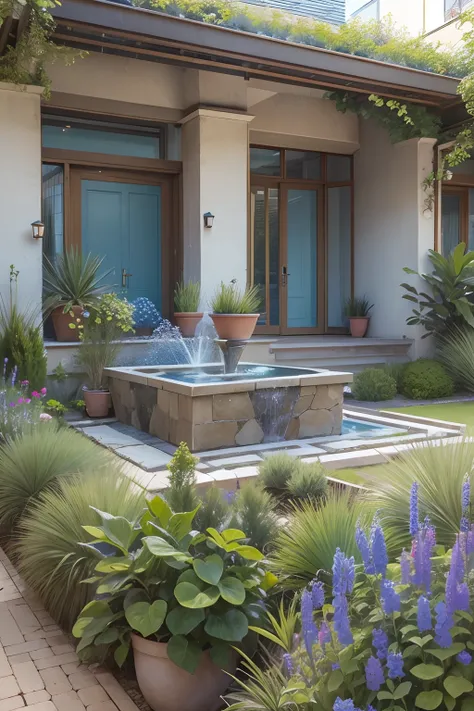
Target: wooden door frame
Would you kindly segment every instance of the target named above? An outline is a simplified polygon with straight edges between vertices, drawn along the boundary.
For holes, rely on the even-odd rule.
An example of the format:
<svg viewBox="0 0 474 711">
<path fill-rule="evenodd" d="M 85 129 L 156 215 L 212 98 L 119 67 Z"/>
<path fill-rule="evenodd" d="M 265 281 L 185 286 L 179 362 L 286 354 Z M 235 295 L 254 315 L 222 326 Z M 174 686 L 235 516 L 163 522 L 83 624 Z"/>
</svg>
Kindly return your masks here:
<svg viewBox="0 0 474 711">
<path fill-rule="evenodd" d="M 164 317 L 171 318 L 173 313 L 173 295 L 175 284 L 181 278 L 183 266 L 182 241 L 182 219 L 181 212 L 182 198 L 181 161 L 154 161 L 147 159 L 132 159 L 122 156 L 112 156 L 97 154 L 83 154 L 77 151 L 51 150 L 43 150 L 43 163 L 62 164 L 64 172 L 64 246 L 81 248 L 81 179 L 115 182 L 135 183 L 146 185 L 156 185 L 162 187 L 161 212 L 161 222 L 162 302 L 161 311 Z"/>
</svg>

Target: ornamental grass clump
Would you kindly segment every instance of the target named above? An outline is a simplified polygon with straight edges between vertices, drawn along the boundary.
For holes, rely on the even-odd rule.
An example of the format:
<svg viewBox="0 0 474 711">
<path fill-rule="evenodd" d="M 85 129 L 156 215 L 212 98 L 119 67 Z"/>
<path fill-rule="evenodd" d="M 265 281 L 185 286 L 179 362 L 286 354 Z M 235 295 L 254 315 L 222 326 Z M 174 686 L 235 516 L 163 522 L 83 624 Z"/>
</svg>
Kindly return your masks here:
<svg viewBox="0 0 474 711">
<path fill-rule="evenodd" d="M 425 711 L 470 709 L 474 699 L 472 641 L 474 628 L 469 587 L 474 567 L 474 527 L 468 520 L 470 489 L 467 480 L 458 494 L 461 502 L 462 515 L 453 549 L 448 551 L 436 544 L 436 531 L 428 518 L 419 520 L 418 489 L 416 485 L 411 488 L 409 521 L 406 510 L 406 525 L 412 536 L 410 549 L 401 551 L 397 563 L 390 564 L 383 530 L 376 515 L 368 531 L 361 523 L 356 526 L 355 537 L 363 565 L 358 565 L 339 548 L 335 552 L 332 569 L 332 584 L 323 584 L 317 577 L 303 591 L 301 598 L 301 633 L 293 648 L 277 666 L 286 679 L 274 695 L 277 702 L 270 708 L 319 709 L 326 711 L 377 711 L 421 709 Z M 247 686 L 246 692 L 232 696 L 236 702 L 229 710 L 256 708 Z"/>
</svg>

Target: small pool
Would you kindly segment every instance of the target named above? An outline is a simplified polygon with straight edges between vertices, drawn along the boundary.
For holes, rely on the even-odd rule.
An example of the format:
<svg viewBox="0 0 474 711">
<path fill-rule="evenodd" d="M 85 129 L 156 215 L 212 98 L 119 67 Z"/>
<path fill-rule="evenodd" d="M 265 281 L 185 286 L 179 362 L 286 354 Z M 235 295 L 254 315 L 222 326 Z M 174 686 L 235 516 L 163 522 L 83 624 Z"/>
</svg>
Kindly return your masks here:
<svg viewBox="0 0 474 711">
<path fill-rule="evenodd" d="M 371 422 L 363 421 L 351 418 L 343 417 L 342 428 L 341 435 L 356 435 L 361 438 L 369 438 L 399 434 L 405 431 L 404 429 Z"/>
<path fill-rule="evenodd" d="M 163 379 L 172 380 L 189 384 L 213 384 L 225 382 L 268 379 L 311 375 L 311 370 L 288 367 L 270 366 L 266 365 L 240 364 L 235 373 L 224 374 L 222 367 L 216 366 L 159 372 L 154 376 Z M 313 372 L 318 373 L 315 369 Z"/>
</svg>

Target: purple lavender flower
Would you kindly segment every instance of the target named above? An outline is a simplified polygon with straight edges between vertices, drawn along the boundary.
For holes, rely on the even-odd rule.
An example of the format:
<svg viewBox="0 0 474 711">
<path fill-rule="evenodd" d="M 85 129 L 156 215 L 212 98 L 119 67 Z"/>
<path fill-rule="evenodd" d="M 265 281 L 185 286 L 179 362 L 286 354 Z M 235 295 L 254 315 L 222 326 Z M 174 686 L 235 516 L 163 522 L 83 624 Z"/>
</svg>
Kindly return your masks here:
<svg viewBox="0 0 474 711">
<path fill-rule="evenodd" d="M 436 615 L 435 634 L 435 641 L 440 647 L 445 648 L 450 647 L 452 643 L 452 638 L 450 631 L 454 623 L 452 616 L 449 612 L 445 603 L 440 601 L 435 608 Z"/>
<path fill-rule="evenodd" d="M 391 614 L 400 611 L 401 600 L 400 599 L 400 595 L 395 591 L 393 582 L 384 578 L 381 582 L 380 589 L 382 608 L 385 614 Z"/>
<path fill-rule="evenodd" d="M 410 533 L 413 537 L 418 533 L 419 527 L 419 521 L 418 498 L 418 483 L 414 481 L 411 488 L 410 501 Z"/>
<path fill-rule="evenodd" d="M 326 622 L 322 622 L 318 635 L 318 640 L 319 644 L 324 651 L 325 645 L 331 642 L 331 634 L 330 629 Z"/>
<path fill-rule="evenodd" d="M 469 593 L 466 586 L 463 585 L 465 572 L 464 559 L 462 550 L 464 543 L 464 534 L 459 534 L 453 547 L 452 551 L 450 569 L 446 579 L 445 598 L 448 612 L 452 614 L 457 610 L 465 610 L 469 608 Z"/>
<path fill-rule="evenodd" d="M 323 606 L 325 597 L 324 592 L 324 587 L 322 583 L 317 581 L 312 582 L 311 592 L 313 609 L 315 610 L 319 609 Z"/>
<path fill-rule="evenodd" d="M 348 612 L 348 604 L 345 595 L 337 594 L 333 600 L 333 605 L 335 609 L 333 620 L 334 628 L 339 642 L 343 647 L 353 643 L 353 636 L 350 627 Z"/>
<path fill-rule="evenodd" d="M 471 555 L 474 551 L 474 525 L 473 523 L 467 533 L 466 540 L 466 554 L 467 556 Z"/>
<path fill-rule="evenodd" d="M 456 656 L 457 661 L 464 665 L 469 665 L 472 661 L 472 655 L 468 652 L 465 649 Z"/>
<path fill-rule="evenodd" d="M 336 595 L 340 594 L 344 595 L 348 592 L 352 592 L 355 578 L 355 568 L 354 557 L 348 558 L 345 555 L 338 547 L 335 552 L 332 572 L 333 570 L 333 594 Z"/>
<path fill-rule="evenodd" d="M 372 632 L 372 643 L 373 647 L 377 650 L 377 658 L 381 660 L 386 659 L 388 651 L 388 639 L 387 635 L 384 630 L 375 628 Z"/>
<path fill-rule="evenodd" d="M 357 524 L 355 538 L 364 565 L 364 569 L 366 574 L 374 574 L 375 572 L 374 566 L 372 560 L 372 556 L 368 540 L 366 534 L 360 526 L 359 521 Z"/>
<path fill-rule="evenodd" d="M 432 624 L 430 606 L 429 600 L 425 596 L 420 596 L 418 600 L 417 611 L 417 624 L 418 628 L 421 633 L 432 629 Z"/>
<path fill-rule="evenodd" d="M 393 653 L 391 652 L 388 654 L 387 661 L 388 677 L 391 679 L 401 678 L 405 676 L 405 673 L 403 669 L 403 658 L 401 653 Z"/>
<path fill-rule="evenodd" d="M 365 668 L 366 682 L 367 688 L 371 691 L 377 692 L 384 683 L 385 681 L 382 666 L 380 660 L 372 656 L 368 660 Z"/>
<path fill-rule="evenodd" d="M 307 589 L 305 589 L 302 595 L 301 602 L 301 614 L 302 632 L 305 645 L 308 656 L 312 659 L 312 648 L 317 639 L 318 633 L 316 626 L 313 619 L 313 608 L 311 595 Z"/>
<path fill-rule="evenodd" d="M 343 700 L 339 697 L 337 697 L 334 703 L 333 707 L 333 711 L 360 711 L 354 707 L 354 703 L 352 699 Z"/>
<path fill-rule="evenodd" d="M 17 376 L 18 368 L 15 364 L 11 377 L 11 386 L 14 387 L 15 385 L 16 380 Z"/>
<path fill-rule="evenodd" d="M 465 512 L 469 509 L 470 505 L 470 500 L 471 496 L 470 491 L 470 479 L 468 474 L 466 474 L 463 484 L 462 489 L 462 511 Z"/>
<path fill-rule="evenodd" d="M 284 671 L 287 677 L 290 678 L 294 673 L 294 667 L 293 660 L 291 654 L 287 653 L 286 652 L 283 656 L 283 665 Z"/>
<path fill-rule="evenodd" d="M 331 669 L 334 671 L 340 669 L 340 663 L 336 663 L 338 662 L 331 664 Z"/>
<path fill-rule="evenodd" d="M 415 572 L 412 580 L 414 584 L 420 587 L 424 587 L 428 594 L 431 588 L 431 558 L 436 541 L 434 528 L 431 524 L 429 518 L 427 517 L 415 537 L 413 546 L 414 548 L 414 562 Z"/>
<path fill-rule="evenodd" d="M 469 529 L 470 524 L 468 519 L 466 516 L 462 516 L 460 522 L 460 531 L 464 533 L 468 531 Z"/>
<path fill-rule="evenodd" d="M 410 582 L 411 559 L 409 555 L 404 548 L 400 558 L 401 580 L 401 584 L 409 584 Z"/>
<path fill-rule="evenodd" d="M 379 522 L 375 518 L 371 531 L 371 535 L 372 555 L 375 573 L 385 576 L 388 563 L 388 558 L 385 540 L 383 532 Z"/>
</svg>

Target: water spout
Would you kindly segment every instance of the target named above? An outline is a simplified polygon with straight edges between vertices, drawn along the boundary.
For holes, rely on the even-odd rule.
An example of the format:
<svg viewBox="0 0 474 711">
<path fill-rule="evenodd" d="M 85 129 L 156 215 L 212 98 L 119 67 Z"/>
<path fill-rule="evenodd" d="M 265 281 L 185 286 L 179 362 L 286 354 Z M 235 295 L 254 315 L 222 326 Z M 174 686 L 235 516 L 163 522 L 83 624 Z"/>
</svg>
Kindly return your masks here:
<svg viewBox="0 0 474 711">
<path fill-rule="evenodd" d="M 223 355 L 224 363 L 224 374 L 230 374 L 235 373 L 240 359 L 247 342 L 246 340 L 236 340 L 216 339 L 215 342 L 219 347 Z"/>
</svg>

